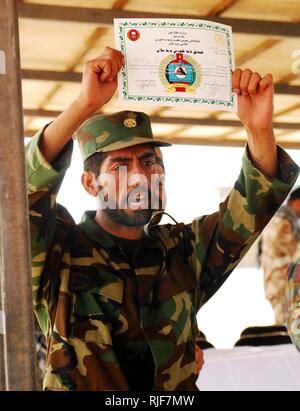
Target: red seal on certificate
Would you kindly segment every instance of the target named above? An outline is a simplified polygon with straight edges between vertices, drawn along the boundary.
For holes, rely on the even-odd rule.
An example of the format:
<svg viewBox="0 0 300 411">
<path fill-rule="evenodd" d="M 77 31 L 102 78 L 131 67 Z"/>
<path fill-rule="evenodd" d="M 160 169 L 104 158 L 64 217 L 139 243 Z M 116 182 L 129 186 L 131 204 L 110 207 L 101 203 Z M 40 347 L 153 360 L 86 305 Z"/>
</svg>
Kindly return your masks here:
<svg viewBox="0 0 300 411">
<path fill-rule="evenodd" d="M 135 29 L 132 29 L 128 31 L 127 36 L 131 41 L 137 41 L 140 37 L 140 33 L 139 31 Z"/>
</svg>

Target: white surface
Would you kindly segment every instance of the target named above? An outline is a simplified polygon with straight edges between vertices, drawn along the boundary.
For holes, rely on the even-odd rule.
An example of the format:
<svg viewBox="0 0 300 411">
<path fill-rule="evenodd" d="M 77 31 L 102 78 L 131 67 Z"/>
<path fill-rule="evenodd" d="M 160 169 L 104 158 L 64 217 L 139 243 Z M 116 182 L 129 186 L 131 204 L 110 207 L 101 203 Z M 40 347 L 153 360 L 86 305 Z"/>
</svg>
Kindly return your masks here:
<svg viewBox="0 0 300 411">
<path fill-rule="evenodd" d="M 223 350 L 219 349 L 212 349 L 204 350 L 204 358 L 205 362 L 197 382 L 198 387 L 202 391 L 300 391 L 300 354 L 292 344 L 285 345 L 250 347 L 236 347 L 232 349 Z"/>
<path fill-rule="evenodd" d="M 2 75 L 6 74 L 6 58 L 5 54 L 3 50 L 0 50 L 0 74 Z"/>
<path fill-rule="evenodd" d="M 217 23 L 194 19 L 190 20 L 174 19 L 114 19 L 116 48 L 124 53 L 125 65 L 121 70 L 118 77 L 119 91 L 119 99 L 123 102 L 134 102 L 145 101 L 149 104 L 169 105 L 190 104 L 205 107 L 209 109 L 216 109 L 230 111 L 237 111 L 237 100 L 231 86 L 231 73 L 234 69 L 234 60 L 231 27 Z M 169 83 L 165 75 L 168 65 L 179 54 L 192 65 L 196 75 L 195 80 L 184 92 L 175 91 L 174 82 Z M 133 41 L 130 35 L 134 31 L 139 36 Z M 184 80 L 179 75 L 175 77 L 179 83 Z"/>
<path fill-rule="evenodd" d="M 206 335 L 207 340 L 213 344 L 215 348 L 232 348 L 234 344 L 239 338 L 241 331 L 248 326 L 255 326 L 272 325 L 274 322 L 274 314 L 271 306 L 264 296 L 263 281 L 263 272 L 255 268 L 236 268 L 219 290 L 200 310 L 197 316 L 199 329 Z"/>
<path fill-rule="evenodd" d="M 5 315 L 4 311 L 0 310 L 0 334 L 6 334 L 6 330 Z"/>
</svg>

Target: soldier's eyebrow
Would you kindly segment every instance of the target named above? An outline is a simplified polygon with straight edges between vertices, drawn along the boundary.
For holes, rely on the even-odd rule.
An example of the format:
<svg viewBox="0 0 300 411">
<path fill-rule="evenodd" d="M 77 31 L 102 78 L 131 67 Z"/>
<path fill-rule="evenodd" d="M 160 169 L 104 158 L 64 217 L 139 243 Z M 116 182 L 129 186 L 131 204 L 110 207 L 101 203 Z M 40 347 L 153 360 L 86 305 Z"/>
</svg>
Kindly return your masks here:
<svg viewBox="0 0 300 411">
<path fill-rule="evenodd" d="M 128 162 L 133 161 L 132 157 L 124 156 L 120 156 L 118 157 L 114 157 L 109 159 L 109 162 L 110 164 L 113 163 Z M 148 158 L 155 157 L 155 155 L 153 151 L 149 151 L 142 154 L 142 155 L 138 157 L 140 161 L 141 160 L 144 160 Z"/>
<path fill-rule="evenodd" d="M 149 151 L 149 152 L 144 153 L 140 156 L 139 157 L 138 156 L 139 160 L 144 160 L 148 158 L 155 157 L 155 153 L 153 151 Z"/>
<path fill-rule="evenodd" d="M 161 166 L 164 172 L 165 172 L 165 169 L 163 160 L 161 160 L 157 155 L 156 158 L 156 163 Z"/>
<path fill-rule="evenodd" d="M 131 157 L 121 156 L 119 157 L 111 158 L 109 159 L 109 163 L 124 162 L 132 161 L 132 158 Z"/>
</svg>

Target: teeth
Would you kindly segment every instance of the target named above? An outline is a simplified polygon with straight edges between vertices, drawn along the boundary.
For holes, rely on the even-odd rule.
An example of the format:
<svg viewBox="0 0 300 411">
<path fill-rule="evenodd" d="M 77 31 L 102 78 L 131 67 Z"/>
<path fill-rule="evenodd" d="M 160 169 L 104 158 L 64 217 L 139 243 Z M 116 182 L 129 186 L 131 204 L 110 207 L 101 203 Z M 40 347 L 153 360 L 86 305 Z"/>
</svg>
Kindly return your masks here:
<svg viewBox="0 0 300 411">
<path fill-rule="evenodd" d="M 130 204 L 134 204 L 132 205 L 138 204 L 138 205 L 144 202 L 145 201 L 132 201 L 130 202 L 128 203 Z"/>
<path fill-rule="evenodd" d="M 147 196 L 138 196 L 140 197 L 136 197 L 135 200 L 130 200 L 129 203 L 136 203 L 145 202 L 147 200 Z"/>
<path fill-rule="evenodd" d="M 137 201 L 129 201 L 129 205 L 135 207 L 142 205 L 142 204 L 146 204 L 146 197 L 144 198 L 142 198 Z"/>
</svg>

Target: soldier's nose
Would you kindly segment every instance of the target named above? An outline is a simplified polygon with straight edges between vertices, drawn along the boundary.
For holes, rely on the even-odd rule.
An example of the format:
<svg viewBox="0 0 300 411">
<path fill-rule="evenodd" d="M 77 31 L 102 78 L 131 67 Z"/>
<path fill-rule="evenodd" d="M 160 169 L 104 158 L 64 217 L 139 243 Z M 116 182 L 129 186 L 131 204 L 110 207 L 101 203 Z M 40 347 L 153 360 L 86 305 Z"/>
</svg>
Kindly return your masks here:
<svg viewBox="0 0 300 411">
<path fill-rule="evenodd" d="M 138 173 L 134 172 L 135 173 L 131 173 L 128 180 L 128 185 L 132 187 L 133 186 L 147 185 L 147 180 L 146 176 L 142 173 Z"/>
</svg>

